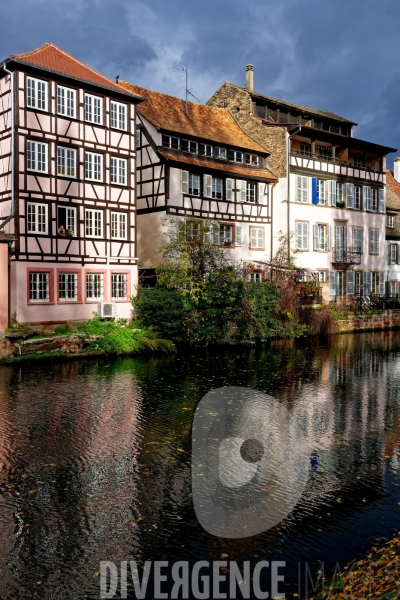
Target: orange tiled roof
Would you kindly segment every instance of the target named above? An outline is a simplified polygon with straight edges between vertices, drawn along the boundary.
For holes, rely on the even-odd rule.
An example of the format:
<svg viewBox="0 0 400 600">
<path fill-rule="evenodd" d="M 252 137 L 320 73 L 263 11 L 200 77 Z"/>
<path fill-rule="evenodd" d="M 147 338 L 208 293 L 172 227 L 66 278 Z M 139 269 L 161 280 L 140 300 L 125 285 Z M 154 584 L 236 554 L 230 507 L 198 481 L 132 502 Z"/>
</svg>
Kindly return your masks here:
<svg viewBox="0 0 400 600">
<path fill-rule="evenodd" d="M 386 196 L 386 203 L 387 209 L 395 209 L 400 210 L 400 184 L 395 180 L 393 171 L 387 169 L 386 174 L 387 191 Z"/>
<path fill-rule="evenodd" d="M 150 90 L 120 80 L 118 85 L 134 94 L 147 98 L 137 109 L 139 113 L 159 129 L 180 134 L 186 135 L 257 152 L 267 154 L 266 150 L 246 134 L 242 130 L 228 111 L 222 108 L 216 108 L 194 103 L 188 101 L 188 115 L 186 115 L 185 100 Z"/>
<path fill-rule="evenodd" d="M 261 170 L 242 167 L 230 164 L 216 162 L 205 160 L 190 156 L 175 154 L 170 152 L 159 150 L 159 153 L 168 161 L 178 164 L 187 164 L 224 172 L 242 176 L 267 180 L 273 182 L 278 179 L 270 172 L 266 170 Z"/>
<path fill-rule="evenodd" d="M 65 52 L 53 44 L 49 42 L 32 51 L 16 55 L 10 55 L 10 58 L 68 76 L 98 85 L 113 89 L 123 93 L 128 91 L 131 94 L 128 90 L 122 90 L 120 86 L 110 79 L 102 75 Z"/>
</svg>

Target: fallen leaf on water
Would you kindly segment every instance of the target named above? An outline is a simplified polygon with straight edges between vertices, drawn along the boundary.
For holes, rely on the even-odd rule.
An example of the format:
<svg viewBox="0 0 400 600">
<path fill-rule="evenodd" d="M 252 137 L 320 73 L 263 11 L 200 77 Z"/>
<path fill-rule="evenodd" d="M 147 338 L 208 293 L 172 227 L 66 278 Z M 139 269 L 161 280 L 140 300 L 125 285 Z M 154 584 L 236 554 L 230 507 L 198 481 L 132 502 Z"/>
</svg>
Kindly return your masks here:
<svg viewBox="0 0 400 600">
<path fill-rule="evenodd" d="M 221 558 L 228 558 L 228 554 L 224 553 L 222 555 L 221 553 Z"/>
<path fill-rule="evenodd" d="M 37 493 L 38 490 L 36 489 L 32 489 L 31 491 L 30 489 L 28 493 L 31 494 Z"/>
<path fill-rule="evenodd" d="M 25 479 L 29 476 L 25 473 L 24 474 L 23 473 L 21 477 L 24 479 Z"/>
<path fill-rule="evenodd" d="M 93 578 L 95 578 L 99 576 L 100 572 L 98 571 L 93 574 Z"/>
<path fill-rule="evenodd" d="M 180 448 L 177 449 L 177 450 L 182 453 L 186 453 L 184 452 L 186 451 Z"/>
<path fill-rule="evenodd" d="M 132 526 L 135 526 L 141 521 L 145 518 L 141 516 L 140 518 L 139 516 L 139 518 L 135 520 L 130 522 L 131 527 Z"/>
</svg>

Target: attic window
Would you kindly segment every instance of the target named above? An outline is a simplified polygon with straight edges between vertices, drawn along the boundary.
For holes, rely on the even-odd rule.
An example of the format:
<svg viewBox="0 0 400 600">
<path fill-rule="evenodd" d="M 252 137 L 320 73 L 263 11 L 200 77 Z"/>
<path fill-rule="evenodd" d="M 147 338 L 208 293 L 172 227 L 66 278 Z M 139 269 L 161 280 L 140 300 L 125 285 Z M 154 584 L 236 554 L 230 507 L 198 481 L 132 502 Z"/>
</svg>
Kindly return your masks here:
<svg viewBox="0 0 400 600">
<path fill-rule="evenodd" d="M 196 153 L 197 155 L 198 151 L 198 146 L 197 142 L 192 141 L 188 140 L 182 140 L 182 148 L 183 152 Z"/>
<path fill-rule="evenodd" d="M 267 120 L 270 121 L 274 122 L 276 119 L 276 110 L 272 108 L 267 108 Z"/>
<path fill-rule="evenodd" d="M 387 227 L 392 228 L 394 228 L 394 221 L 395 215 L 390 214 L 388 215 L 387 216 Z"/>
<path fill-rule="evenodd" d="M 340 134 L 340 126 L 335 124 L 336 125 L 331 125 L 330 129 L 332 133 Z"/>
<path fill-rule="evenodd" d="M 165 135 L 163 133 L 162 138 L 162 143 L 163 147 L 179 150 L 180 145 L 179 144 L 179 138 L 171 136 Z"/>
<path fill-rule="evenodd" d="M 200 151 L 201 155 L 211 157 L 213 156 L 213 149 L 212 145 L 206 144 L 200 144 Z"/>
<path fill-rule="evenodd" d="M 256 107 L 256 113 L 257 117 L 265 119 L 266 108 L 265 105 L 261 105 L 257 104 Z"/>
<path fill-rule="evenodd" d="M 234 162 L 238 162 L 242 163 L 243 161 L 243 153 L 238 151 L 230 150 L 229 149 L 228 157 L 229 155 L 229 160 Z"/>
<path fill-rule="evenodd" d="M 226 148 L 219 147 L 215 147 L 214 152 L 214 156 L 216 159 L 225 160 L 226 160 L 227 156 L 227 153 Z"/>
<path fill-rule="evenodd" d="M 280 110 L 279 117 L 279 122 L 282 123 L 288 123 L 288 118 L 289 116 L 287 112 Z"/>
<path fill-rule="evenodd" d="M 259 158 L 257 155 L 253 154 L 247 154 L 246 152 L 245 157 L 245 163 L 251 165 L 257 166 L 259 163 Z"/>
<path fill-rule="evenodd" d="M 299 117 L 298 115 L 290 114 L 289 119 L 289 123 L 298 123 L 299 121 Z"/>
<path fill-rule="evenodd" d="M 314 118 L 314 128 L 318 129 L 322 129 L 322 121 L 316 120 Z"/>
</svg>

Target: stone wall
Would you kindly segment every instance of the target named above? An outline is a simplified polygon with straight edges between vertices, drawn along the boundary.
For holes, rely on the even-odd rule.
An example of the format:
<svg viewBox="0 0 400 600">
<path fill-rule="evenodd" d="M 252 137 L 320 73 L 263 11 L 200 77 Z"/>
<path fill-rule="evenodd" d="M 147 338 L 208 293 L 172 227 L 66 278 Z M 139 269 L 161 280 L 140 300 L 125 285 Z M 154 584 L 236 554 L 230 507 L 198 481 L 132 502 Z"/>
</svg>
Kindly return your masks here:
<svg viewBox="0 0 400 600">
<path fill-rule="evenodd" d="M 261 119 L 253 115 L 253 105 L 251 96 L 246 90 L 238 87 L 226 81 L 206 103 L 207 105 L 222 108 L 228 109 L 244 132 L 266 149 L 271 154 L 266 160 L 265 166 L 269 169 L 279 178 L 286 176 L 286 163 L 287 159 L 286 146 L 286 129 L 279 127 L 270 127 L 263 125 Z"/>
<path fill-rule="evenodd" d="M 347 315 L 339 320 L 338 325 L 339 333 L 362 331 L 368 331 L 376 329 L 391 329 L 400 328 L 400 310 L 384 310 L 386 311 L 370 312 L 348 313 Z"/>
</svg>

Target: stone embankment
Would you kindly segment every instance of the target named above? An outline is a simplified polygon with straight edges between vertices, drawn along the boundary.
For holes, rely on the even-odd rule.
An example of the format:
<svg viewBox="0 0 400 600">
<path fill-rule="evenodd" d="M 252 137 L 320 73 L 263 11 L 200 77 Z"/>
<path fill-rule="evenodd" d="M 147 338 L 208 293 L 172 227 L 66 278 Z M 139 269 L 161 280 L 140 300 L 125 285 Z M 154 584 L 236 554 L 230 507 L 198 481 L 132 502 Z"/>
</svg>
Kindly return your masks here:
<svg viewBox="0 0 400 600">
<path fill-rule="evenodd" d="M 39 356 L 45 354 L 46 356 L 53 354 L 79 354 L 84 353 L 88 346 L 104 336 L 98 335 L 88 335 L 76 333 L 68 335 L 41 337 L 36 337 L 25 339 L 24 331 L 14 331 L 12 332 L 6 332 L 0 341 L 0 359 L 9 359 L 20 356 L 35 355 Z"/>
<path fill-rule="evenodd" d="M 345 313 L 338 317 L 337 325 L 338 325 L 338 333 L 345 333 L 378 330 L 400 329 L 400 310 L 384 310 L 380 311 L 351 312 Z"/>
</svg>

